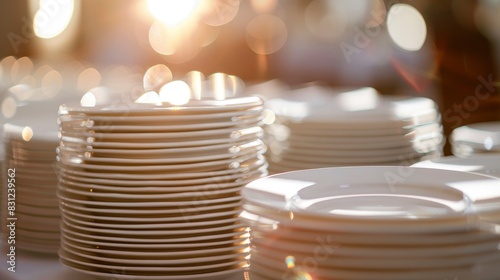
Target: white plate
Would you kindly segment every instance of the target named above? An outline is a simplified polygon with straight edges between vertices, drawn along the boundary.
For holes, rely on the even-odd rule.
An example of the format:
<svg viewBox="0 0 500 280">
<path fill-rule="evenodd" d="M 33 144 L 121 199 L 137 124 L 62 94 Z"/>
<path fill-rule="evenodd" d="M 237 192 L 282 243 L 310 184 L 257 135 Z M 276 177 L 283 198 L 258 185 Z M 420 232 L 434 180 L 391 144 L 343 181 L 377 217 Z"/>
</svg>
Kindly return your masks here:
<svg viewBox="0 0 500 280">
<path fill-rule="evenodd" d="M 212 145 L 193 147 L 177 148 L 155 149 L 104 149 L 88 147 L 83 147 L 78 149 L 62 146 L 58 146 L 58 151 L 73 153 L 82 153 L 80 154 L 90 153 L 94 156 L 99 157 L 124 158 L 150 158 L 180 156 L 178 155 L 189 156 L 204 156 L 222 154 L 236 154 L 245 149 L 259 146 L 263 144 L 262 140 L 258 139 L 252 139 L 252 140 L 233 143 L 225 143 L 216 145 Z M 52 156 L 56 156 L 53 153 Z"/>
<path fill-rule="evenodd" d="M 476 155 L 468 157 L 462 158 L 464 157 L 448 156 L 439 158 L 420 162 L 413 164 L 412 167 L 419 167 L 439 169 L 452 170 L 466 172 L 470 172 L 482 174 L 496 177 L 500 177 L 500 155 L 496 154 L 488 154 L 484 155 Z"/>
<path fill-rule="evenodd" d="M 147 180 L 175 180 L 195 178 L 210 178 L 248 172 L 255 167 L 264 165 L 267 162 L 263 156 L 260 155 L 255 158 L 252 158 L 246 161 L 241 162 L 238 168 L 196 172 L 192 170 L 184 170 L 173 173 L 166 173 L 164 172 L 160 173 L 156 172 L 131 174 L 116 172 L 95 172 L 68 167 L 62 164 L 59 164 L 60 172 L 82 177 L 93 178 L 98 178 L 118 180 L 134 180 L 138 181 Z"/>
<path fill-rule="evenodd" d="M 159 244 L 194 244 L 206 242 L 211 242 L 222 239 L 227 240 L 235 238 L 247 232 L 244 228 L 239 227 L 223 230 L 205 233 L 189 236 L 185 235 L 171 236 L 159 236 L 156 238 L 144 238 L 141 236 L 129 236 L 125 237 L 109 235 L 95 235 L 93 232 L 89 233 L 69 227 L 63 223 L 61 226 L 61 232 L 64 234 L 70 234 L 79 238 L 83 238 L 96 241 L 120 243 L 135 244 L 138 246 L 144 245 L 145 246 L 155 246 Z"/>
<path fill-rule="evenodd" d="M 414 247 L 410 244 L 406 244 L 399 246 L 387 246 L 379 247 L 361 246 L 357 244 L 350 245 L 337 243 L 329 243 L 325 240 L 323 240 L 321 251 L 328 254 L 332 258 L 336 259 L 345 258 L 378 259 L 393 260 L 402 259 L 408 261 L 415 260 L 413 261 L 430 260 L 438 260 L 444 258 L 465 257 L 479 257 L 486 254 L 498 252 L 498 240 L 493 240 L 489 242 L 477 243 L 455 244 L 451 246 L 449 244 L 445 245 L 420 246 Z M 251 245 L 260 250 L 288 252 L 289 255 L 313 255 L 318 245 L 317 239 L 312 239 L 308 241 L 298 240 L 289 240 L 283 239 L 269 240 L 253 237 Z M 373 235 L 364 235 L 364 239 L 370 239 Z M 408 254 L 409 250 L 413 254 Z"/>
<path fill-rule="evenodd" d="M 197 262 L 202 263 L 204 258 L 220 257 L 225 256 L 225 259 L 229 259 L 241 256 L 241 255 L 233 256 L 237 254 L 249 251 L 249 244 L 232 244 L 224 246 L 220 246 L 204 248 L 203 247 L 195 248 L 175 248 L 167 250 L 163 249 L 153 249 L 146 251 L 139 249 L 119 249 L 103 247 L 99 247 L 97 248 L 91 245 L 81 244 L 67 240 L 63 237 L 61 240 L 62 244 L 76 251 L 89 256 L 94 255 L 99 255 L 108 258 L 116 258 L 115 262 L 119 262 L 126 258 L 139 260 L 148 260 L 152 261 L 149 265 L 159 265 L 159 263 L 154 263 L 154 260 L 162 259 L 164 265 L 184 264 Z M 214 261 L 215 260 L 207 259 L 206 262 Z M 186 261 L 182 264 L 182 260 Z M 144 264 L 142 261 L 138 262 Z"/>
<path fill-rule="evenodd" d="M 223 209 L 229 209 L 233 210 L 238 207 L 241 207 L 242 203 L 241 201 L 237 201 L 228 203 L 212 204 L 198 203 L 198 205 L 193 205 L 193 207 L 168 207 L 146 208 L 119 208 L 97 207 L 94 205 L 87 205 L 75 202 L 74 203 L 62 201 L 61 204 L 66 209 L 70 208 L 75 211 L 88 212 L 109 216 L 117 215 L 119 216 L 126 215 L 132 217 L 137 216 L 165 214 L 192 215 L 195 213 L 210 211 L 219 212 Z"/>
<path fill-rule="evenodd" d="M 355 128 L 385 128 L 396 127 L 396 128 L 428 122 L 428 119 L 435 119 L 436 110 L 429 114 L 428 110 L 437 108 L 435 102 L 428 98 L 418 97 L 384 96 L 380 95 L 372 88 L 364 88 L 348 92 L 337 93 L 318 87 L 308 87 L 289 92 L 286 98 L 279 98 L 267 101 L 265 105 L 281 118 L 296 122 L 309 123 L 326 123 L 333 124 L 337 127 Z M 366 101 L 361 104 L 360 99 Z"/>
<path fill-rule="evenodd" d="M 284 264 L 285 260 L 278 261 L 271 259 L 258 256 L 251 259 L 250 272 L 251 278 L 254 273 L 268 277 L 262 279 L 281 279 L 281 277 L 302 277 L 306 279 L 312 275 L 320 279 L 328 279 L 332 274 L 341 279 L 359 279 L 382 280 L 397 280 L 406 279 L 410 280 L 431 279 L 453 279 L 457 277 L 464 279 L 494 280 L 500 272 L 497 261 L 485 264 L 478 264 L 474 266 L 467 266 L 459 268 L 425 269 L 407 270 L 400 271 L 393 269 L 389 270 L 369 269 L 359 269 L 355 270 L 351 269 L 317 267 L 313 270 L 309 269 L 307 263 L 295 262 L 295 269 L 287 270 Z"/>
<path fill-rule="evenodd" d="M 59 117 L 60 122 L 75 121 L 89 122 L 84 124 L 84 126 L 101 125 L 136 125 L 140 124 L 161 125 L 169 125 L 173 123 L 184 124 L 197 124 L 219 122 L 227 122 L 244 120 L 262 114 L 263 108 L 262 106 L 256 106 L 243 111 L 236 111 L 222 112 L 212 111 L 204 113 L 188 114 L 178 114 L 142 115 L 130 115 L 125 111 L 119 115 L 99 116 L 95 115 L 89 116 L 84 113 L 80 113 L 60 114 Z"/>
<path fill-rule="evenodd" d="M 71 233 L 75 230 L 93 234 L 96 235 L 108 235 L 128 237 L 129 236 L 142 236 L 142 238 L 163 236 L 162 237 L 170 236 L 174 236 L 196 234 L 205 234 L 216 233 L 228 230 L 235 230 L 242 227 L 242 225 L 238 223 L 233 223 L 226 225 L 216 225 L 212 227 L 208 227 L 188 228 L 180 230 L 174 230 L 170 229 L 166 230 L 144 230 L 139 231 L 135 230 L 119 230 L 115 229 L 95 228 L 77 225 L 64 220 L 62 222 L 68 230 L 69 229 Z"/>
<path fill-rule="evenodd" d="M 328 255 L 327 259 L 322 259 L 320 267 L 325 269 L 332 268 L 342 268 L 356 270 L 374 269 L 385 270 L 427 270 L 451 268 L 457 268 L 471 266 L 481 263 L 494 261 L 500 264 L 500 255 L 498 251 L 494 252 L 491 251 L 486 253 L 474 255 L 460 255 L 448 257 L 436 257 L 432 258 L 426 257 L 421 258 L 417 257 L 413 258 L 397 258 L 371 257 L 367 258 L 357 257 L 342 257 L 334 255 Z M 268 260 L 273 260 L 277 262 L 285 260 L 287 256 L 294 256 L 297 263 L 305 263 L 315 253 L 300 253 L 293 249 L 288 250 L 284 249 L 274 248 L 271 249 L 257 246 L 251 250 L 252 257 Z M 382 247 L 379 251 L 385 251 Z"/>
<path fill-rule="evenodd" d="M 280 239 L 303 243 L 314 241 L 326 246 L 333 246 L 340 244 L 343 246 L 359 246 L 369 248 L 373 246 L 392 247 L 402 247 L 406 246 L 417 247 L 440 246 L 460 246 L 467 244 L 494 242 L 500 241 L 500 234 L 494 231 L 479 230 L 473 231 L 454 233 L 420 234 L 371 234 L 369 239 L 366 234 L 358 233 L 351 233 L 335 232 L 328 230 L 311 230 L 303 229 L 289 225 L 281 224 L 277 221 L 273 220 L 250 213 L 246 211 L 242 211 L 241 217 L 251 228 L 251 234 L 254 239 L 260 239 L 266 242 L 270 240 Z"/>
<path fill-rule="evenodd" d="M 262 143 L 258 144 L 260 145 L 243 147 L 238 153 L 221 153 L 216 155 L 196 156 L 183 156 L 171 157 L 159 156 L 155 158 L 131 158 L 109 157 L 97 157 L 90 153 L 81 154 L 81 153 L 68 152 L 61 149 L 58 155 L 60 159 L 65 159 L 68 161 L 76 161 L 80 160 L 85 163 L 93 163 L 100 164 L 104 163 L 115 164 L 140 165 L 176 164 L 202 162 L 207 162 L 251 155 L 259 155 L 266 152 L 266 146 Z"/>
<path fill-rule="evenodd" d="M 485 122 L 472 124 L 459 127 L 454 129 L 451 134 L 450 141 L 452 143 L 470 143 L 468 144 L 483 146 L 486 150 L 496 148 L 494 149 L 498 149 L 500 145 L 500 121 L 495 121 L 493 122 Z"/>
<path fill-rule="evenodd" d="M 90 138 L 94 139 L 94 142 L 107 142 L 111 141 L 124 142 L 129 142 L 146 141 L 151 142 L 164 140 L 167 141 L 175 141 L 178 139 L 184 139 L 193 138 L 202 140 L 206 139 L 223 138 L 233 139 L 235 136 L 261 132 L 262 130 L 259 126 L 251 125 L 251 126 L 231 128 L 204 130 L 177 132 L 151 132 L 137 133 L 129 132 L 131 133 L 121 132 L 101 132 L 85 131 L 77 132 L 61 130 L 62 139 L 69 138 L 85 139 Z"/>
<path fill-rule="evenodd" d="M 79 249 L 77 246 L 72 246 L 73 244 L 63 241 L 61 253 L 70 259 L 77 260 L 83 262 L 87 261 L 90 264 L 94 263 L 92 266 L 103 268 L 110 268 L 115 269 L 122 265 L 127 266 L 130 272 L 148 273 L 149 272 L 162 272 L 175 274 L 175 273 L 199 270 L 212 270 L 217 271 L 218 267 L 222 269 L 240 264 L 240 266 L 246 265 L 245 255 L 237 254 L 230 254 L 211 257 L 193 257 L 195 263 L 188 263 L 192 260 L 188 258 L 181 258 L 187 262 L 182 266 L 170 259 L 145 259 L 138 257 L 133 259 L 134 255 L 130 258 L 106 257 L 105 253 L 101 254 L 101 252 L 95 253 L 89 253 Z"/>
<path fill-rule="evenodd" d="M 195 221 L 212 220 L 218 218 L 232 216 L 234 217 L 239 215 L 242 209 L 225 209 L 222 211 L 216 212 L 212 211 L 208 213 L 193 213 L 193 215 L 157 216 L 136 217 L 130 216 L 113 216 L 99 215 L 96 213 L 87 214 L 65 208 L 63 205 L 61 210 L 66 216 L 73 217 L 76 219 L 84 221 L 94 221 L 116 223 L 135 223 L 139 224 L 150 223 L 167 223 L 183 221 L 186 222 Z"/>
<path fill-rule="evenodd" d="M 469 198 L 477 203 L 480 198 L 476 188 L 485 186 L 500 188 L 500 181 L 489 177 L 473 174 L 442 170 L 402 167 L 339 167 L 284 173 L 250 182 L 242 191 L 243 197 L 253 204 L 260 205 L 270 213 L 283 211 L 293 213 L 294 219 L 280 222 L 307 224 L 318 227 L 337 221 L 334 225 L 337 230 L 381 232 L 437 232 L 449 230 L 470 229 L 477 225 L 477 215 Z M 428 226 L 438 221 L 442 221 L 438 226 Z M 448 224 L 446 220 L 457 220 Z M 347 228 L 342 229 L 339 223 Z"/>
<path fill-rule="evenodd" d="M 216 171 L 222 169 L 237 169 L 241 163 L 252 159 L 256 159 L 261 155 L 255 154 L 251 154 L 233 158 L 195 163 L 172 164 L 154 165 L 136 165 L 138 166 L 129 165 L 93 164 L 85 163 L 80 159 L 76 160 L 63 158 L 59 158 L 60 164 L 66 168 L 66 169 L 71 168 L 76 170 L 97 171 L 126 172 L 135 173 L 168 172 L 169 171 L 176 172 L 174 171 L 189 170 L 190 172 L 207 171 Z"/>
<path fill-rule="evenodd" d="M 85 138 L 71 137 L 61 137 L 61 145 L 66 146 L 80 148 L 93 147 L 107 149 L 157 149 L 174 148 L 193 147 L 209 145 L 215 145 L 227 143 L 238 143 L 242 141 L 259 139 L 263 137 L 263 131 L 259 126 L 257 128 L 245 131 L 239 130 L 238 133 L 233 134 L 226 137 L 212 136 L 197 140 L 193 140 L 192 138 L 166 139 L 156 139 L 158 142 L 148 141 L 142 141 L 130 142 L 125 139 L 121 143 L 120 141 L 110 142 L 112 141 L 101 142 L 92 137 Z"/>
<path fill-rule="evenodd" d="M 155 230 L 163 230 L 174 229 L 178 230 L 186 228 L 190 228 L 210 226 L 223 225 L 231 223 L 238 222 L 239 218 L 235 217 L 235 215 L 229 215 L 225 217 L 219 217 L 219 218 L 206 221 L 195 221 L 183 220 L 181 217 L 177 222 L 171 223 L 151 223 L 147 224 L 143 223 L 113 223 L 106 221 L 101 222 L 93 221 L 89 221 L 77 217 L 73 217 L 63 212 L 61 216 L 64 222 L 68 222 L 77 225 L 85 226 L 97 229 L 124 230 L 138 230 L 138 229 L 146 231 Z"/>
<path fill-rule="evenodd" d="M 62 172 L 60 178 L 61 182 L 67 182 L 93 184 L 91 185 L 80 185 L 84 188 L 96 188 L 105 191 L 112 191 L 124 193 L 156 193 L 161 192 L 166 193 L 207 190 L 208 191 L 214 188 L 214 183 L 220 184 L 223 183 L 238 182 L 250 177 L 258 176 L 266 173 L 267 168 L 267 164 L 262 164 L 244 172 L 242 171 L 232 174 L 217 176 L 215 173 L 213 177 L 204 177 L 195 179 L 177 180 L 148 180 L 146 185 L 142 180 L 135 180 L 103 179 L 88 177 L 75 176 Z"/>
<path fill-rule="evenodd" d="M 83 107 L 79 104 L 73 103 L 64 104 L 59 107 L 59 114 L 78 113 L 84 113 L 89 116 L 128 115 L 154 115 L 181 114 L 179 115 L 213 112 L 222 112 L 243 110 L 262 105 L 264 101 L 260 98 L 255 96 L 250 96 L 248 97 L 244 97 L 230 98 L 222 100 L 191 100 L 188 104 L 179 106 L 146 104 L 140 103 L 120 103 L 105 105 L 100 105 L 92 107 Z"/>
<path fill-rule="evenodd" d="M 110 125 L 91 125 L 92 121 L 61 121 L 61 130 L 69 132 L 87 132 L 92 131 L 105 133 L 132 132 L 142 133 L 151 132 L 180 132 L 208 130 L 228 128 L 235 128 L 253 125 L 260 125 L 263 119 L 263 115 L 257 115 L 252 118 L 245 119 L 237 121 L 221 122 L 177 124 L 178 123 L 172 124 L 152 125 L 148 124 L 126 125 L 108 124 Z"/>
</svg>

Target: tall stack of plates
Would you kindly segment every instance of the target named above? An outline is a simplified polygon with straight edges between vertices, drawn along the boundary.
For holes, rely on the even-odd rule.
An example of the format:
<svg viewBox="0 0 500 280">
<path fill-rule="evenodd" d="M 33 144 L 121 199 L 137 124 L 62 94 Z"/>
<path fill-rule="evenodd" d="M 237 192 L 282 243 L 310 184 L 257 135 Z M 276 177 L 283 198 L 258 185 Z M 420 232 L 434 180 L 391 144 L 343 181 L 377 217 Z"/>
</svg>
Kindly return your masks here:
<svg viewBox="0 0 500 280">
<path fill-rule="evenodd" d="M 450 139 L 450 143 L 452 147 L 452 153 L 457 156 L 466 157 L 474 154 L 493 153 L 500 153 L 500 122 L 496 121 L 497 122 L 486 122 L 467 125 L 459 127 L 453 130 Z"/>
<path fill-rule="evenodd" d="M 298 171 L 274 175 L 250 183 L 241 191 L 245 200 L 243 216 L 251 225 L 251 254 L 250 279 L 372 279 L 376 280 L 405 279 L 497 279 L 500 272 L 500 252 L 498 245 L 500 238 L 496 225 L 482 219 L 482 214 L 498 212 L 487 207 L 493 196 L 499 201 L 500 180 L 482 175 L 455 171 L 408 167 L 369 166 L 365 167 L 336 167 Z M 484 193 L 485 187 L 498 190 L 490 193 Z"/>
<path fill-rule="evenodd" d="M 61 142 L 58 151 L 58 161 L 60 169 L 59 196 L 62 213 L 62 241 L 59 256 L 64 265 L 91 275 L 129 279 L 220 279 L 234 273 L 241 273 L 248 264 L 248 230 L 239 218 L 242 202 L 240 191 L 243 186 L 253 180 L 267 175 L 267 163 L 263 155 L 267 148 L 262 141 L 263 131 L 261 127 L 263 103 L 259 97 L 235 97 L 223 100 L 192 100 L 183 105 L 149 104 L 116 104 L 86 107 L 78 105 L 61 105 L 59 112 Z"/>
<path fill-rule="evenodd" d="M 334 166 L 373 165 L 408 165 L 423 159 L 441 156 L 444 139 L 439 112 L 434 101 L 421 97 L 407 97 L 381 96 L 373 88 L 365 88 L 337 93 L 322 87 L 307 87 L 302 89 L 291 91 L 287 97 L 269 100 L 266 105 L 275 115 L 275 122 L 266 128 L 269 149 L 268 156 L 271 173 L 295 170 Z"/>
<path fill-rule="evenodd" d="M 51 114 L 46 111 L 44 105 L 35 104 L 18 109 L 18 114 L 4 125 L 4 142 L 6 157 L 2 173 L 9 178 L 9 185 L 3 185 L 2 218 L 15 222 L 15 244 L 16 248 L 45 253 L 57 253 L 60 241 L 59 225 L 60 221 L 60 215 L 58 201 L 56 193 L 58 181 L 56 171 L 56 148 L 58 144 L 57 110 Z"/>
</svg>

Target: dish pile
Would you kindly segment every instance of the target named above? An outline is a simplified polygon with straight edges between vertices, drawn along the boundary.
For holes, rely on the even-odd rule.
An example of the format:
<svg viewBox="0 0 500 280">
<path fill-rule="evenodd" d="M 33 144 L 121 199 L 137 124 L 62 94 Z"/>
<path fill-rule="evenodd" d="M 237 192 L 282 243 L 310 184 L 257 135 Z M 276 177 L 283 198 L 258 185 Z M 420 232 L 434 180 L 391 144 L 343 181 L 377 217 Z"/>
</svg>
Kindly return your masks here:
<svg viewBox="0 0 500 280">
<path fill-rule="evenodd" d="M 62 241 L 59 256 L 63 264 L 76 270 L 98 277 L 128 279 L 220 279 L 235 273 L 241 273 L 248 265 L 249 246 L 248 241 L 248 230 L 239 217 L 242 205 L 241 188 L 253 180 L 267 175 L 267 163 L 263 155 L 267 149 L 262 140 L 263 131 L 261 127 L 263 103 L 259 97 L 232 97 L 220 100 L 213 99 L 191 100 L 179 106 L 161 101 L 152 103 L 118 103 L 96 106 L 93 98 L 82 99 L 82 104 L 62 105 L 59 110 L 60 144 L 57 151 L 60 176 L 58 192 L 62 213 Z M 149 92 L 137 100 L 142 102 L 148 98 L 158 98 L 157 93 Z"/>
<path fill-rule="evenodd" d="M 498 246 L 500 236 L 494 225 L 483 219 L 482 214 L 500 212 L 487 207 L 492 198 L 477 188 L 483 186 L 500 189 L 500 180 L 482 175 L 456 171 L 396 166 L 368 166 L 364 167 L 338 167 L 304 170 L 274 175 L 251 182 L 241 191 L 245 200 L 243 216 L 251 227 L 251 254 L 250 279 L 474 279 L 495 279 L 500 273 L 500 252 Z M 497 203 L 500 198 L 497 191 L 496 195 Z"/>
<path fill-rule="evenodd" d="M 266 107 L 274 113 L 274 122 L 266 127 L 267 143 L 269 147 L 268 156 L 271 173 L 276 173 L 295 170 L 335 166 L 386 165 L 408 165 L 429 158 L 440 157 L 445 142 L 440 117 L 436 103 L 430 99 L 421 97 L 382 96 L 372 88 L 363 88 L 354 90 L 336 91 L 321 87 L 311 86 L 289 92 L 286 97 L 271 99 L 266 102 Z"/>
<path fill-rule="evenodd" d="M 500 122 L 496 121 L 494 122 L 484 122 L 461 126 L 453 130 L 450 138 L 450 142 L 452 149 L 452 153 L 457 156 L 464 157 L 476 154 L 493 153 L 500 153 Z"/>
<path fill-rule="evenodd" d="M 5 184 L 2 190 L 2 218 L 15 223 L 15 247 L 29 251 L 54 254 L 58 251 L 60 240 L 60 232 L 59 228 L 60 216 L 58 200 L 56 194 L 58 178 L 56 170 L 56 148 L 58 144 L 58 131 L 56 110 L 50 115 L 50 105 L 40 103 L 17 108 L 17 115 L 11 119 L 3 126 L 4 134 L 5 159 L 2 169 L 2 174 Z M 11 235 L 10 229 L 5 226 L 2 230 L 7 236 Z"/>
</svg>

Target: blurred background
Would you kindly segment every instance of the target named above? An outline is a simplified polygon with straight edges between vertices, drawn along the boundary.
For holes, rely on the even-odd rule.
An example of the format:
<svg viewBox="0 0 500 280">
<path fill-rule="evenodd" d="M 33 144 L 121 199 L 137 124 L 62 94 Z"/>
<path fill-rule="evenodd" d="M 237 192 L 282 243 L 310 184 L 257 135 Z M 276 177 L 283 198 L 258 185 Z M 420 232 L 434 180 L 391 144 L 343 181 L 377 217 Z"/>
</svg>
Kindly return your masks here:
<svg viewBox="0 0 500 280">
<path fill-rule="evenodd" d="M 484 121 L 500 120 L 500 102 L 497 70 L 500 64 L 500 0 L 442 0 L 438 1 L 358 0 L 158 0 L 28 0 L 18 1 L 0 0 L 2 11 L 0 30 L 1 41 L 0 52 L 4 73 L 13 58 L 29 57 L 33 61 L 51 64 L 78 63 L 100 68 L 112 65 L 123 65 L 135 69 L 145 69 L 156 64 L 166 64 L 176 79 L 195 69 L 207 75 L 218 72 L 239 76 L 249 85 L 274 80 L 291 87 L 314 83 L 335 87 L 366 86 L 374 87 L 383 94 L 394 95 L 425 96 L 434 99 L 440 107 L 445 134 L 462 125 Z M 449 147 L 445 147 L 445 153 L 449 155 Z"/>
</svg>

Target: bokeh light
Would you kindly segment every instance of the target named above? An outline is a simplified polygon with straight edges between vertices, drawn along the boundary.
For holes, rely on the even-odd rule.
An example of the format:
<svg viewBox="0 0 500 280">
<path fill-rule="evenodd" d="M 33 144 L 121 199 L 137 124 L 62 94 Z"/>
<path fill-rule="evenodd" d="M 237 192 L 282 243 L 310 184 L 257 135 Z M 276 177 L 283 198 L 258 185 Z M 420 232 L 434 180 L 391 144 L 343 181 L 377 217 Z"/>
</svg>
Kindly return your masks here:
<svg viewBox="0 0 500 280">
<path fill-rule="evenodd" d="M 143 80 L 144 91 L 154 91 L 158 92 L 161 87 L 172 80 L 173 76 L 171 71 L 166 65 L 162 64 L 157 64 L 147 69 L 144 75 Z"/>
<path fill-rule="evenodd" d="M 278 2 L 277 0 L 251 0 L 250 2 L 252 7 L 256 12 L 261 13 L 270 13 L 274 10 L 276 9 Z"/>
<path fill-rule="evenodd" d="M 40 0 L 39 8 L 34 17 L 33 22 L 33 28 L 35 33 L 37 37 L 46 39 L 53 38 L 57 36 L 63 32 L 69 24 L 73 16 L 74 10 L 75 5 L 74 0 L 56 1 L 44 0 Z"/>
<path fill-rule="evenodd" d="M 288 36 L 287 28 L 284 22 L 279 17 L 272 15 L 262 15 L 256 17 L 248 24 L 247 28 L 246 37 L 247 43 L 251 50 L 258 54 L 270 54 L 279 51 L 284 45 Z"/>
<path fill-rule="evenodd" d="M 342 35 L 346 29 L 348 22 L 347 16 L 351 16 L 332 6 L 332 1 L 324 0 L 315 0 L 308 5 L 305 11 L 305 21 L 308 28 L 312 33 L 319 37 L 332 39 Z"/>
<path fill-rule="evenodd" d="M 33 131 L 31 127 L 27 126 L 23 128 L 21 135 L 23 140 L 27 142 L 31 140 L 33 136 Z"/>
<path fill-rule="evenodd" d="M 240 0 L 203 0 L 200 6 L 200 10 L 199 14 L 202 21 L 209 25 L 214 26 L 221 26 L 228 23 L 234 19 L 238 13 L 240 5 Z"/>
<path fill-rule="evenodd" d="M 43 94 L 43 98 L 50 98 L 55 96 L 59 94 L 60 93 L 63 86 L 63 78 L 61 74 L 57 71 L 56 70 L 52 70 L 47 73 L 46 73 L 42 79 L 41 85 Z"/>
<path fill-rule="evenodd" d="M 96 96 L 91 92 L 86 92 L 82 97 L 80 101 L 81 106 L 84 107 L 95 107 L 97 102 Z"/>
<path fill-rule="evenodd" d="M 412 6 L 407 4 L 394 4 L 390 9 L 387 16 L 387 26 L 390 37 L 395 44 L 402 49 L 408 51 L 415 51 L 420 50 L 424 43 L 427 35 L 427 27 L 424 18 L 418 10 Z"/>
<path fill-rule="evenodd" d="M 26 57 L 21 57 L 14 62 L 11 69 L 11 76 L 13 81 L 17 82 L 19 81 L 24 77 L 31 74 L 33 71 L 34 66 L 32 61 L 30 58 Z"/>
<path fill-rule="evenodd" d="M 183 63 L 195 57 L 199 52 L 202 46 L 202 40 L 200 34 L 196 34 L 199 22 L 188 22 L 174 27 L 168 26 L 159 21 L 155 21 L 151 26 L 149 32 L 149 42 L 154 51 L 163 55 L 166 60 L 173 63 Z"/>
<path fill-rule="evenodd" d="M 175 105 L 183 105 L 188 103 L 191 98 L 191 91 L 189 85 L 183 81 L 173 81 L 163 86 L 160 91 L 159 95 L 162 102 L 166 102 Z"/>
<path fill-rule="evenodd" d="M 101 76 L 98 70 L 94 68 L 87 68 L 79 74 L 77 84 L 77 88 L 83 91 L 87 91 L 92 88 L 95 87 L 99 86 L 101 82 Z"/>
<path fill-rule="evenodd" d="M 155 92 L 153 91 L 149 91 L 142 94 L 136 101 L 135 99 L 135 103 L 150 104 L 162 105 L 161 104 L 162 102 L 159 95 Z"/>
<path fill-rule="evenodd" d="M 13 97 L 9 96 L 3 99 L 1 106 L 1 110 L 3 117 L 7 119 L 11 118 L 16 114 L 17 104 L 16 100 Z"/>
<path fill-rule="evenodd" d="M 200 0 L 184 0 L 180 1 L 176 0 L 147 0 L 148 9 L 154 17 L 169 26 L 173 26 L 177 25 L 193 16 L 199 5 Z"/>
<path fill-rule="evenodd" d="M 187 83 L 191 90 L 192 99 L 200 100 L 202 96 L 203 86 L 205 78 L 205 77 L 202 72 L 196 71 L 189 71 L 185 76 L 185 82 Z"/>
</svg>

